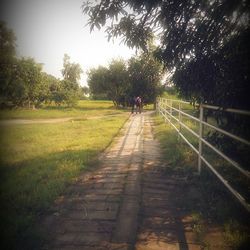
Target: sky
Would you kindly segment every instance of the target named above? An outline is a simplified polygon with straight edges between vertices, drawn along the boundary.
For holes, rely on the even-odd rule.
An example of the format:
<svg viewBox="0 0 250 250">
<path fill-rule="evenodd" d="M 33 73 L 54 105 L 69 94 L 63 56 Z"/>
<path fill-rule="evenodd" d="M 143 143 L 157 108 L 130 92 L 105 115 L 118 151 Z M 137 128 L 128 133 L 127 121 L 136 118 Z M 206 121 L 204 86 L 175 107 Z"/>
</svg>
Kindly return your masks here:
<svg viewBox="0 0 250 250">
<path fill-rule="evenodd" d="M 93 67 L 100 65 L 106 66 L 114 58 L 122 58 L 127 59 L 134 55 L 135 51 L 120 43 L 119 39 L 108 42 L 104 30 L 96 30 L 90 34 L 89 26 L 86 26 L 88 17 L 82 14 L 81 7 L 84 0 L 2 0 L 0 7 L 0 19 L 6 22 L 8 28 L 13 30 L 17 38 L 17 55 L 20 57 L 33 57 L 37 63 L 43 63 L 43 71 L 62 79 L 61 71 L 63 64 L 63 57 L 66 52 L 70 57 L 72 62 L 80 64 L 84 72 L 81 77 L 80 85 L 86 85 L 87 76 L 86 71 Z"/>
</svg>

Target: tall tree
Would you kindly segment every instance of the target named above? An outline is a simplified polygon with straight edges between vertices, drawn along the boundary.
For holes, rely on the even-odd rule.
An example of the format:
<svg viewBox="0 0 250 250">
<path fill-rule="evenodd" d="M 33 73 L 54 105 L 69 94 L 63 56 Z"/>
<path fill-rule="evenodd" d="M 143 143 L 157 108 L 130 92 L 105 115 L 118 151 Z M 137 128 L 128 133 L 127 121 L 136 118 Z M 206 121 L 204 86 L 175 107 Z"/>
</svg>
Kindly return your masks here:
<svg viewBox="0 0 250 250">
<path fill-rule="evenodd" d="M 41 85 L 39 96 L 40 101 L 51 102 L 51 101 L 55 101 L 56 98 L 55 97 L 60 90 L 61 89 L 61 85 L 59 79 L 58 79 L 52 75 L 42 72 L 41 77 L 42 84 Z"/>
<path fill-rule="evenodd" d="M 116 106 L 121 105 L 125 106 L 129 104 L 132 98 L 135 96 L 142 95 L 144 103 L 153 103 L 157 94 L 159 94 L 161 84 L 160 83 L 162 75 L 162 69 L 161 64 L 154 59 L 151 54 L 144 53 L 139 56 L 131 58 L 127 63 L 122 60 L 113 60 L 107 68 L 100 66 L 96 69 L 91 69 L 88 74 L 88 82 L 91 93 L 95 95 L 101 95 L 105 94 L 107 98 L 111 99 Z"/>
<path fill-rule="evenodd" d="M 83 73 L 83 72 L 80 65 L 76 63 L 72 63 L 71 64 L 69 55 L 65 54 L 64 53 L 63 64 L 63 69 L 61 71 L 64 78 L 64 80 L 70 81 L 72 83 L 78 83 L 81 77 L 81 73 Z"/>
<path fill-rule="evenodd" d="M 242 72 L 240 68 L 248 68 L 249 60 L 244 60 L 250 56 L 247 48 L 249 41 L 249 17 L 250 3 L 246 0 L 209 0 L 195 1 L 189 0 L 185 1 L 181 0 L 126 0 L 122 1 L 110 0 L 102 0 L 98 2 L 86 1 L 83 5 L 84 12 L 88 14 L 90 29 L 99 28 L 106 25 L 108 19 L 111 19 L 110 25 L 105 29 L 109 37 L 122 37 L 125 43 L 131 47 L 142 48 L 144 51 L 148 49 L 148 42 L 154 34 L 158 36 L 160 43 L 155 52 L 156 57 L 170 70 L 174 71 L 174 82 L 182 93 L 185 94 L 187 89 L 192 98 L 199 101 L 208 101 L 218 105 L 218 99 L 221 105 L 230 105 L 243 108 L 249 107 L 249 101 L 245 94 L 249 89 L 249 72 Z M 236 67 L 238 72 L 245 73 L 240 82 L 228 72 L 225 75 L 223 70 Z M 187 76 L 191 79 L 195 79 L 202 82 L 195 85 L 183 85 L 183 74 Z M 216 75 L 225 83 L 222 85 L 209 80 L 216 80 Z M 215 86 L 213 98 L 205 89 L 211 89 Z M 239 64 L 235 64 L 237 57 L 241 57 L 247 53 L 243 60 L 238 60 Z M 230 91 L 230 95 L 219 96 L 225 90 Z M 245 99 L 243 107 L 239 99 L 239 95 Z M 230 51 L 230 59 L 224 51 Z M 234 50 L 235 45 L 240 51 Z M 232 95 L 237 90 L 237 96 Z M 200 96 L 196 95 L 198 89 Z M 215 75 L 210 77 L 210 73 Z M 195 87 L 200 84 L 198 88 Z"/>
<path fill-rule="evenodd" d="M 61 83 L 61 87 L 60 94 L 58 93 L 57 97 L 61 97 L 58 99 L 62 99 L 68 106 L 74 106 L 80 97 L 79 81 L 81 76 L 82 70 L 80 65 L 75 63 L 71 63 L 70 61 L 70 57 L 66 54 L 65 53 L 63 60 L 63 67 L 62 71 L 61 71 L 64 78 L 64 79 Z"/>
<path fill-rule="evenodd" d="M 163 75 L 162 65 L 149 53 L 143 53 L 139 56 L 133 57 L 129 60 L 128 67 L 130 87 L 130 96 L 138 96 L 138 95 L 142 96 L 144 104 L 155 103 L 156 96 L 160 94 L 162 88 L 161 84 L 161 80 Z"/>
<path fill-rule="evenodd" d="M 100 66 L 96 69 L 91 69 L 88 73 L 88 83 L 91 93 L 96 94 L 105 94 L 107 98 L 111 99 L 116 107 L 123 102 L 123 105 L 126 98 L 126 94 L 128 87 L 128 76 L 126 62 L 120 59 L 115 59 L 110 62 L 108 68 Z"/>
<path fill-rule="evenodd" d="M 43 88 L 42 83 L 42 77 L 41 73 L 42 69 L 42 65 L 36 62 L 31 58 L 23 58 L 18 60 L 14 68 L 13 73 L 12 79 L 10 85 L 11 100 L 17 105 L 23 105 L 27 104 L 29 108 L 34 107 L 42 102 L 44 100 L 40 100 L 39 97 L 41 93 L 41 89 Z"/>
<path fill-rule="evenodd" d="M 110 64 L 109 65 L 109 69 L 107 77 L 107 83 L 106 88 L 108 97 L 113 100 L 113 101 L 116 107 L 117 106 L 122 103 L 126 101 L 126 93 L 128 89 L 128 81 L 127 66 L 125 61 L 121 59 L 116 59 L 118 60 L 112 60 Z"/>
<path fill-rule="evenodd" d="M 2 102 L 6 101 L 11 93 L 10 94 L 10 90 L 9 85 L 11 80 L 13 68 L 14 65 L 16 60 L 15 55 L 16 57 L 15 44 L 16 38 L 13 31 L 7 28 L 5 23 L 1 21 L 0 22 L 0 98 Z"/>
<path fill-rule="evenodd" d="M 100 66 L 97 68 L 92 68 L 87 72 L 88 76 L 87 82 L 89 87 L 90 92 L 92 96 L 93 97 L 97 99 L 98 99 L 98 96 L 102 96 L 105 100 L 107 98 L 106 87 L 107 80 L 108 70 L 106 67 Z"/>
</svg>

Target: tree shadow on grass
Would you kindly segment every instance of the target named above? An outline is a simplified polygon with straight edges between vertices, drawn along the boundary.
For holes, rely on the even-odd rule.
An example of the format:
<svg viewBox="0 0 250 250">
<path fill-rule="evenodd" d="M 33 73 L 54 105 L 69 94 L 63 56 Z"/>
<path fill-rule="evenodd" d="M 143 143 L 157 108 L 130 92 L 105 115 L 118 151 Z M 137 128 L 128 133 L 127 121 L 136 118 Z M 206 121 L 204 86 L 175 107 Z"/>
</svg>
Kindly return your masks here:
<svg viewBox="0 0 250 250">
<path fill-rule="evenodd" d="M 14 166 L 1 166 L 1 173 L 0 195 L 1 201 L 0 215 L 2 238 L 2 249 L 36 249 L 36 245 L 39 244 L 40 236 L 34 229 L 34 223 L 39 215 L 48 208 L 58 195 L 65 191 L 66 187 L 76 179 L 82 171 L 93 167 L 98 151 L 92 150 L 71 150 L 67 151 L 59 152 L 37 157 L 33 159 L 19 163 Z"/>
<path fill-rule="evenodd" d="M 66 111 L 77 110 L 81 111 L 92 110 L 116 110 L 116 108 L 112 105 L 108 106 L 110 107 L 104 106 L 78 106 L 70 107 L 66 106 L 62 105 L 64 106 L 46 106 L 41 108 L 44 110 L 57 110 Z"/>
</svg>

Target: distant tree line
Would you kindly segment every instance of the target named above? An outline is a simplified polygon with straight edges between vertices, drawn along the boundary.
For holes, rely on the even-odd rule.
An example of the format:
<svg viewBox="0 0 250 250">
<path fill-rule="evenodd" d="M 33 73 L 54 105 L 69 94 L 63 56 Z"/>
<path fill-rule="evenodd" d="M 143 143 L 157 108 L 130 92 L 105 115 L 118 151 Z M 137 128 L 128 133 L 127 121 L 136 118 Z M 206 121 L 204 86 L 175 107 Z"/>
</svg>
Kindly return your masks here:
<svg viewBox="0 0 250 250">
<path fill-rule="evenodd" d="M 62 72 L 63 80 L 59 80 L 53 76 L 42 71 L 42 64 L 37 63 L 33 58 L 17 58 L 16 54 L 15 45 L 16 40 L 14 32 L 7 28 L 5 22 L 0 22 L 0 103 L 1 107 L 26 107 L 33 108 L 38 107 L 43 103 L 51 103 L 53 102 L 57 105 L 65 104 L 72 107 L 76 102 L 85 95 L 88 89 L 80 87 L 79 82 L 82 70 L 79 64 L 71 63 L 68 55 L 64 55 Z"/>
<path fill-rule="evenodd" d="M 89 87 L 79 87 L 80 74 L 83 72 L 79 64 L 70 62 L 70 57 L 65 53 L 63 60 L 63 68 L 61 72 L 64 80 L 60 80 L 42 71 L 42 64 L 37 63 L 33 58 L 17 58 L 15 48 L 15 43 L 16 39 L 12 30 L 8 29 L 4 23 L 0 22 L 1 55 L 0 62 L 0 103 L 1 107 L 24 107 L 35 108 L 44 103 L 48 104 L 53 102 L 57 105 L 65 104 L 69 106 L 74 106 L 80 98 L 84 97 L 90 93 L 90 98 L 97 99 L 107 99 L 112 100 L 115 106 L 126 106 L 130 105 L 132 98 L 139 95 L 142 96 L 144 104 L 153 103 L 162 90 L 161 82 L 163 70 L 161 63 L 155 60 L 152 54 L 152 50 L 146 53 L 143 52 L 127 61 L 120 59 L 113 59 L 107 67 L 101 66 L 97 68 L 93 68 L 88 71 L 88 83 Z"/>
</svg>

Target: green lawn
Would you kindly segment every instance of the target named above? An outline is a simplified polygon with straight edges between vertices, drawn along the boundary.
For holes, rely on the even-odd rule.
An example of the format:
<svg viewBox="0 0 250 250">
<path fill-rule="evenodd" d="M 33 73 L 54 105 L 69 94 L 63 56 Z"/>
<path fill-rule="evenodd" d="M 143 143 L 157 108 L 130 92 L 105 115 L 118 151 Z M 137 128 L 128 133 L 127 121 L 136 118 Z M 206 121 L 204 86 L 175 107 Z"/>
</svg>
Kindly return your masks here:
<svg viewBox="0 0 250 250">
<path fill-rule="evenodd" d="M 78 119 L 72 121 L 54 124 L 41 124 L 23 125 L 1 126 L 0 149 L 1 197 L 1 214 L 0 214 L 2 238 L 15 249 L 15 245 L 19 244 L 19 250 L 22 243 L 28 242 L 27 238 L 31 237 L 32 226 L 38 214 L 45 210 L 59 194 L 65 191 L 65 187 L 70 183 L 83 171 L 91 166 L 97 155 L 107 147 L 127 119 L 129 114 L 112 108 L 111 102 L 95 102 L 82 102 L 80 106 L 77 110 L 77 117 L 80 112 L 85 114 L 87 118 L 94 116 L 98 116 L 94 119 Z M 52 108 L 49 118 L 53 114 L 58 117 L 67 116 L 69 110 L 58 109 Z M 33 112 L 20 110 L 20 117 L 25 118 L 34 118 Z M 45 115 L 45 110 L 36 110 L 37 114 Z M 9 117 L 18 118 L 18 110 Z M 45 109 L 50 112 L 49 106 Z M 72 109 L 69 113 L 73 113 Z"/>
<path fill-rule="evenodd" d="M 41 119 L 54 118 L 77 117 L 84 118 L 92 116 L 104 115 L 115 114 L 120 114 L 124 112 L 124 110 L 118 109 L 114 111 L 114 104 L 110 101 L 102 101 L 82 100 L 84 101 L 79 101 L 77 107 L 70 107 L 60 106 L 60 107 L 53 105 L 45 105 L 39 109 L 35 109 L 35 110 L 20 108 L 8 110 L 0 110 L 0 120 L 11 119 Z"/>
<path fill-rule="evenodd" d="M 170 124 L 165 122 L 161 115 L 154 116 L 155 127 L 154 131 L 157 138 L 160 142 L 164 153 L 164 157 L 169 164 L 168 165 L 174 167 L 172 168 L 184 166 L 183 170 L 188 171 L 197 171 L 197 156 L 193 151 L 182 139 L 178 139 L 178 135 L 176 131 Z M 197 147 L 197 140 L 192 140 L 192 143 Z M 189 140 L 193 139 L 192 138 L 189 133 Z M 188 125 L 193 128 L 193 126 Z"/>
</svg>

